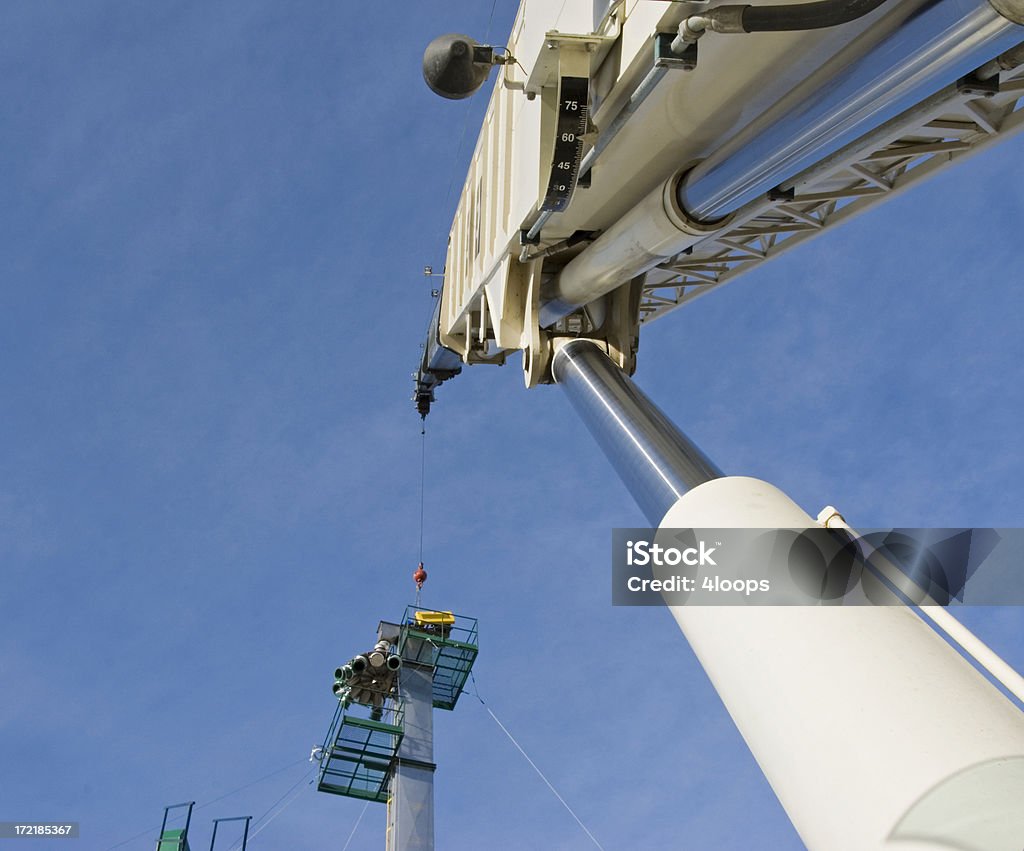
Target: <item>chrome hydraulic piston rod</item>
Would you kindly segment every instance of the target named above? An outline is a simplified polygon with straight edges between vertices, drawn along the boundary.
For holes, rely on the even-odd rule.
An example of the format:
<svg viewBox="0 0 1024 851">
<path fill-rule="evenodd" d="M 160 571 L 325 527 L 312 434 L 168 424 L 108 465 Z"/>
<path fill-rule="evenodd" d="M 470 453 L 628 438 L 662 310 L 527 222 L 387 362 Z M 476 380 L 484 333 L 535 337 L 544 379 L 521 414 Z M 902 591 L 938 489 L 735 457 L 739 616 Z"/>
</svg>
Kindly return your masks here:
<svg viewBox="0 0 1024 851">
<path fill-rule="evenodd" d="M 668 606 L 805 845 L 812 851 L 936 851 L 943 849 L 1018 849 L 1024 833 L 1024 715 L 908 607 L 900 605 L 807 606 L 689 605 Z M 664 529 L 807 528 L 816 522 L 779 489 L 764 481 L 740 476 L 726 477 L 590 342 L 576 339 L 560 348 L 554 359 L 555 377 L 651 522 Z M 666 729 L 692 721 L 681 707 L 665 706 Z"/>
<path fill-rule="evenodd" d="M 992 57 L 1024 41 L 1024 29 L 1007 16 L 1013 12 L 987 1 L 941 0 L 915 10 L 896 9 L 810 77 L 779 104 L 693 169 L 678 186 L 680 207 L 695 220 L 712 220 L 727 215 L 849 141 L 907 108 L 931 92 L 977 68 Z"/>
<path fill-rule="evenodd" d="M 560 348 L 554 358 L 553 371 L 556 382 L 565 389 L 575 409 L 607 456 L 651 524 L 657 524 L 686 491 L 724 475 L 686 435 L 681 432 L 651 400 L 590 340 L 573 340 Z"/>
</svg>

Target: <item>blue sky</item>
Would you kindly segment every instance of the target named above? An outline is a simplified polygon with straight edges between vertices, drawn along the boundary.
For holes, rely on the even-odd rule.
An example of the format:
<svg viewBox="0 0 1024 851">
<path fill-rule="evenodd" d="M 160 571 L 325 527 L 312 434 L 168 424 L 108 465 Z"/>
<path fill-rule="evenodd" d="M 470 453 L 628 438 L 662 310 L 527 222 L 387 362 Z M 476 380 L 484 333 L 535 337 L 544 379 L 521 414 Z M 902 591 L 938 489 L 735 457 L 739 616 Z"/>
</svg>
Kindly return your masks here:
<svg viewBox="0 0 1024 851">
<path fill-rule="evenodd" d="M 486 32 L 490 3 L 381 4 L 222 2 L 131 6 L 91 1 L 8 7 L 0 40 L 0 456 L 0 819 L 78 819 L 85 849 L 150 848 L 165 804 L 207 801 L 279 772 L 195 813 L 194 847 L 208 847 L 211 818 L 265 813 L 294 786 L 298 797 L 249 843 L 253 849 L 342 848 L 364 805 L 311 790 L 305 758 L 324 735 L 335 704 L 329 689 L 334 666 L 371 643 L 378 619 L 397 619 L 410 599 L 418 546 L 420 436 L 409 381 L 431 301 L 422 265 L 443 266 L 445 238 L 486 97 L 452 104 L 433 96 L 419 78 L 422 47 L 441 31 Z M 1024 497 L 1020 426 L 1024 405 L 1024 293 L 1017 280 L 1024 186 L 1020 136 L 644 330 L 637 381 L 726 471 L 771 479 L 812 513 L 832 502 L 856 525 L 1021 525 Z M 472 369 L 441 389 L 427 425 L 426 603 L 480 618 L 479 691 L 606 848 L 799 849 L 800 843 L 667 612 L 609 606 L 608 530 L 644 521 L 556 387 L 525 392 L 517 364 Z M 455 712 L 436 717 L 438 847 L 579 849 L 594 847 L 474 699 L 466 696 Z M 1024 617 L 1018 609 L 965 611 L 964 618 L 1017 668 L 1024 665 Z M 381 848 L 384 807 L 369 807 L 349 848 Z M 509 29 L 516 4 L 500 0 L 491 25 L 495 42 Z"/>
</svg>

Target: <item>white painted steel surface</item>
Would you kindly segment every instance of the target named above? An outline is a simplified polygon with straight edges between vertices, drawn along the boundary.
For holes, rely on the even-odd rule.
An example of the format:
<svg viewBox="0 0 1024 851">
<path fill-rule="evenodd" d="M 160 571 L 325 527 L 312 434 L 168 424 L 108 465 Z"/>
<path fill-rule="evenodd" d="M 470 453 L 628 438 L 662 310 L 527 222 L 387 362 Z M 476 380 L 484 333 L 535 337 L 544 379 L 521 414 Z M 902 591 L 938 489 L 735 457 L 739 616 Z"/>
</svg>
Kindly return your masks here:
<svg viewBox="0 0 1024 851">
<path fill-rule="evenodd" d="M 529 228 L 538 213 L 544 98 L 527 99 L 522 87 L 545 50 L 545 32 L 589 33 L 608 7 L 581 0 L 553 4 L 545 0 L 523 0 L 507 43 L 520 65 L 509 65 L 495 74 L 495 84 L 450 233 L 439 321 L 441 342 L 468 363 L 482 362 L 499 351 L 525 347 L 530 333 L 523 333 L 524 294 L 517 282 L 520 228 Z M 563 239 L 577 230 L 606 230 L 679 167 L 705 156 L 749 123 L 870 23 L 859 20 L 844 27 L 811 32 L 752 34 L 756 49 L 745 38 L 724 37 L 703 45 L 699 67 L 693 73 L 674 71 L 667 75 L 598 159 L 590 188 L 577 190 L 568 210 L 553 216 L 543 230 L 545 244 Z M 653 66 L 653 34 L 659 30 L 674 30 L 684 12 L 682 4 L 649 0 L 628 0 L 605 22 L 605 32 L 616 36 L 615 48 L 594 54 L 593 119 L 599 132 L 607 128 Z M 919 4 L 923 0 L 891 0 L 901 4 Z"/>
<path fill-rule="evenodd" d="M 813 851 L 866 851 L 884 848 L 950 848 L 958 845 L 938 844 L 943 837 L 969 849 L 1020 851 L 1024 836 L 1024 715 L 911 611 L 900 606 L 821 607 L 669 607 L 804 842 Z M 685 494 L 666 514 L 661 528 L 782 527 L 814 525 L 815 521 L 773 485 L 751 478 L 731 477 L 711 481 Z M 915 846 L 895 837 L 918 838 Z"/>
<path fill-rule="evenodd" d="M 433 761 L 433 669 L 414 663 L 407 663 L 401 667 L 399 686 L 405 709 L 403 724 L 404 734 L 397 756 L 397 765 L 390 779 L 390 794 L 387 818 L 387 851 L 434 851 L 434 815 L 433 784 L 435 767 Z"/>
<path fill-rule="evenodd" d="M 693 606 L 669 607 L 801 837 L 812 851 L 963 848 L 969 851 L 1020 851 L 1024 838 L 1024 715 L 918 616 L 905 606 Z M 574 340 L 556 354 L 555 377 L 652 524 L 661 517 L 660 528 L 807 528 L 818 523 L 772 484 L 746 477 L 714 478 L 718 470 L 592 342 Z"/>
<path fill-rule="evenodd" d="M 546 326 L 635 277 L 696 246 L 711 234 L 729 229 L 729 217 L 747 203 L 768 200 L 765 193 L 947 85 L 1024 40 L 1024 29 L 997 14 L 987 0 L 940 0 L 927 4 L 909 2 L 890 7 L 872 29 L 847 44 L 834 57 L 813 56 L 823 64 L 735 135 L 720 138 L 715 150 L 683 177 L 666 173 L 666 181 L 620 218 L 542 289 L 542 324 Z M 752 50 L 756 44 L 756 34 L 721 38 L 748 39 Z M 715 39 L 709 34 L 700 44 Z M 716 98 L 713 87 L 706 96 Z"/>
<path fill-rule="evenodd" d="M 875 132 L 837 152 L 784 186 L 794 194 L 793 199 L 761 200 L 748 205 L 714 235 L 695 245 L 690 253 L 667 260 L 645 276 L 640 321 L 646 323 L 659 318 L 770 260 L 899 194 L 954 164 L 1024 130 L 1024 80 L 1019 69 L 1003 74 L 1000 92 L 993 96 L 949 86 Z"/>
</svg>

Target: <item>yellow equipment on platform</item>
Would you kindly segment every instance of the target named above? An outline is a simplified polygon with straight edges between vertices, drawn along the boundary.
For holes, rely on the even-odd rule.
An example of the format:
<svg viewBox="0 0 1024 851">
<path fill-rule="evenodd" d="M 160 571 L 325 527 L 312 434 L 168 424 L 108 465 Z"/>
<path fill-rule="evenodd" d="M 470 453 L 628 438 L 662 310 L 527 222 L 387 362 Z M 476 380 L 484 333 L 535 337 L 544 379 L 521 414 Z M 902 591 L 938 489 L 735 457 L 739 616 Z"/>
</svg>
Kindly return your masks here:
<svg viewBox="0 0 1024 851">
<path fill-rule="evenodd" d="M 449 626 L 455 623 L 455 615 L 450 611 L 417 611 L 414 616 L 417 623 L 427 625 L 444 625 Z"/>
</svg>

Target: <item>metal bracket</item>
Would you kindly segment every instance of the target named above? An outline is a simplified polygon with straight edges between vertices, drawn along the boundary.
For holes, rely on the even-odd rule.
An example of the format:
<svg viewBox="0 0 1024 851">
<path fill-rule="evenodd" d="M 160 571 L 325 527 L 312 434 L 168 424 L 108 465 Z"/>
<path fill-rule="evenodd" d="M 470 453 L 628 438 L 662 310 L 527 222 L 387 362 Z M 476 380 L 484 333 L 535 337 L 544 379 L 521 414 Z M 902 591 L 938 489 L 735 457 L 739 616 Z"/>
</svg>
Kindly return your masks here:
<svg viewBox="0 0 1024 851">
<path fill-rule="evenodd" d="M 791 201 L 795 199 L 795 188 L 784 189 L 780 187 L 771 188 L 767 193 L 768 200 L 773 202 L 780 201 Z M 692 252 L 692 245 L 691 247 L 691 254 Z"/>
<path fill-rule="evenodd" d="M 418 768 L 431 771 L 435 771 L 437 767 L 436 763 L 416 759 L 408 757 L 402 757 L 400 756 L 396 758 L 396 764 L 400 766 L 406 766 Z"/>
<path fill-rule="evenodd" d="M 535 236 L 530 238 L 528 229 L 525 228 L 520 230 L 520 245 L 539 245 L 541 238 L 539 233 Z"/>
<path fill-rule="evenodd" d="M 1000 82 L 998 74 L 988 79 L 983 80 L 978 78 L 975 74 L 971 74 L 959 79 L 956 84 L 959 92 L 963 94 L 971 94 L 989 98 L 993 97 L 1000 92 Z"/>
<path fill-rule="evenodd" d="M 698 52 L 698 46 L 696 42 L 689 44 L 681 55 L 672 52 L 671 45 L 677 33 L 664 33 L 660 32 L 656 34 L 654 49 L 654 66 L 686 71 L 692 70 L 697 66 Z"/>
<path fill-rule="evenodd" d="M 531 70 L 525 85 L 526 94 L 535 96 L 540 94 L 544 87 L 555 85 L 558 79 L 560 54 L 564 49 L 573 50 L 581 50 L 590 55 L 590 70 L 596 67 L 607 53 L 616 38 L 593 34 L 582 35 L 561 33 L 553 30 L 546 33 L 543 47 Z"/>
<path fill-rule="evenodd" d="M 551 346 L 549 333 L 539 327 L 540 302 L 539 298 L 542 261 L 532 261 L 529 265 L 526 303 L 523 330 L 520 346 L 523 352 L 523 361 L 524 381 L 527 388 L 532 388 L 544 382 L 550 373 Z"/>
</svg>

